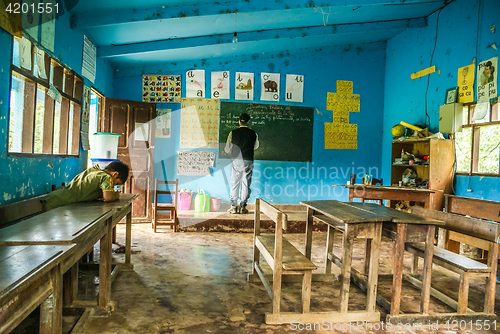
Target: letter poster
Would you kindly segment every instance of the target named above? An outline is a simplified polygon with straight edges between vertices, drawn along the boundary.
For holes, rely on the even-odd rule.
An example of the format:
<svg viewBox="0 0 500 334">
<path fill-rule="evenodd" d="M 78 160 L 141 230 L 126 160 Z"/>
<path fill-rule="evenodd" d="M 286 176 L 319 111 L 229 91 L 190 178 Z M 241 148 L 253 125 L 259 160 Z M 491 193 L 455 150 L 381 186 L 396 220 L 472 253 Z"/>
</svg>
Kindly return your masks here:
<svg viewBox="0 0 500 334">
<path fill-rule="evenodd" d="M 181 75 L 143 75 L 142 102 L 161 103 L 181 103 Z"/>
<path fill-rule="evenodd" d="M 230 99 L 230 80 L 229 76 L 230 72 L 228 71 L 220 71 L 216 72 L 211 72 L 211 98 L 216 99 Z"/>
<path fill-rule="evenodd" d="M 219 99 L 209 99 L 183 98 L 181 104 L 181 114 L 180 137 L 180 147 L 185 148 L 218 148 L 219 118 Z"/>
<path fill-rule="evenodd" d="M 473 102 L 474 100 L 473 87 L 474 89 L 474 74 L 475 66 L 472 64 L 458 69 L 457 83 L 458 91 L 458 103 L 462 103 Z"/>
<path fill-rule="evenodd" d="M 337 93 L 327 93 L 327 110 L 331 110 L 333 113 L 332 123 L 325 123 L 325 149 L 357 149 L 357 124 L 349 124 L 349 112 L 360 112 L 360 99 L 359 94 L 353 94 L 353 83 L 350 81 L 337 81 Z"/>
<path fill-rule="evenodd" d="M 478 102 L 483 101 L 488 101 L 488 103 L 491 98 L 495 98 L 497 95 L 497 87 L 498 57 L 495 57 L 488 60 L 479 63 L 478 67 L 477 100 Z"/>
<path fill-rule="evenodd" d="M 235 85 L 235 100 L 248 100 L 252 101 L 254 93 L 254 73 L 236 72 Z"/>
<path fill-rule="evenodd" d="M 186 72 L 186 97 L 199 98 L 205 98 L 205 70 L 191 70 Z"/>
<path fill-rule="evenodd" d="M 300 75 L 286 74 L 286 94 L 285 101 L 296 102 L 303 102 L 304 80 L 304 75 Z"/>
<path fill-rule="evenodd" d="M 280 73 L 261 73 L 261 100 L 266 101 L 280 101 L 279 91 L 280 93 Z"/>
<path fill-rule="evenodd" d="M 214 167 L 215 157 L 215 153 L 206 151 L 179 151 L 177 158 L 177 175 L 184 175 L 201 176 L 210 175 L 210 167 Z"/>
</svg>

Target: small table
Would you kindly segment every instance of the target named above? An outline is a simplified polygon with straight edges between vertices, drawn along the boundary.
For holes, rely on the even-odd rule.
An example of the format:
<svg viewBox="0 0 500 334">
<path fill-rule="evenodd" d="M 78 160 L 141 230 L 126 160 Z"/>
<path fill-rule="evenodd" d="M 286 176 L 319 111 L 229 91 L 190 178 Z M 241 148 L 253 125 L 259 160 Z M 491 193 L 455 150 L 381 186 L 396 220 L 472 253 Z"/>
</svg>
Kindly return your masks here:
<svg viewBox="0 0 500 334">
<path fill-rule="evenodd" d="M 431 194 L 433 194 L 437 191 L 431 189 L 398 187 L 368 185 L 356 184 L 354 185 L 348 185 L 344 186 L 349 190 L 349 202 L 353 202 L 353 198 L 360 198 L 364 200 L 396 200 L 413 201 L 423 203 L 425 208 L 430 208 L 430 204 Z"/>
</svg>

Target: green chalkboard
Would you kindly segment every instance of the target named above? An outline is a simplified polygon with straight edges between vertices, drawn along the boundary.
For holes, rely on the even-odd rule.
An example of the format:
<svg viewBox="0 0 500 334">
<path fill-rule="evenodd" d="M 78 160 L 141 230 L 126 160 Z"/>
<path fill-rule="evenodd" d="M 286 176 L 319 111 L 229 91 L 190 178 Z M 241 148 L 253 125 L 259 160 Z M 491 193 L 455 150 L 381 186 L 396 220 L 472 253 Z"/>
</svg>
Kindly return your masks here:
<svg viewBox="0 0 500 334">
<path fill-rule="evenodd" d="M 238 122 L 240 114 L 245 112 L 249 114 L 251 118 L 251 122 L 250 127 L 257 132 L 259 140 L 260 146 L 255 152 L 255 160 L 294 161 L 312 161 L 312 147 L 313 133 L 314 111 L 313 107 L 307 107 L 283 105 L 229 102 L 221 102 L 220 111 L 219 144 L 220 142 L 219 158 L 230 158 L 230 156 L 224 152 L 224 147 L 229 133 L 238 127 Z"/>
</svg>

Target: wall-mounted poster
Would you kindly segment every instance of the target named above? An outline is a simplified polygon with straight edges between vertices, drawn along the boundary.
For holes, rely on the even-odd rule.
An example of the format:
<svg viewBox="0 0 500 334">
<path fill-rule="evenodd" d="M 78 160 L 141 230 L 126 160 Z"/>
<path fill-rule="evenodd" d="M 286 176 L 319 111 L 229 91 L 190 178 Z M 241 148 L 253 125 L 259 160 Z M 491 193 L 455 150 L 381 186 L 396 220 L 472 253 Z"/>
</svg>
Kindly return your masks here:
<svg viewBox="0 0 500 334">
<path fill-rule="evenodd" d="M 158 138 L 170 138 L 171 136 L 171 109 L 156 109 L 157 111 L 156 122 L 155 137 Z"/>
<path fill-rule="evenodd" d="M 91 88 L 85 85 L 84 84 L 83 91 L 82 109 L 81 126 L 81 137 L 82 147 L 85 151 L 90 149 L 89 140 L 89 132 L 90 116 L 91 94 Z"/>
<path fill-rule="evenodd" d="M 183 98 L 181 104 L 181 114 L 180 137 L 180 147 L 185 148 L 218 148 L 219 118 L 219 99 L 207 99 Z"/>
<path fill-rule="evenodd" d="M 303 102 L 304 79 L 304 75 L 300 75 L 286 74 L 286 94 L 285 101 L 296 102 Z"/>
<path fill-rule="evenodd" d="M 268 101 L 279 101 L 280 97 L 280 73 L 261 73 L 261 100 Z"/>
<path fill-rule="evenodd" d="M 181 103 L 181 75 L 143 75 L 142 98 L 143 102 L 164 103 Z"/>
<path fill-rule="evenodd" d="M 214 167 L 215 157 L 215 153 L 206 151 L 179 151 L 177 158 L 177 175 L 194 175 L 199 176 L 210 175 L 210 167 Z"/>
<path fill-rule="evenodd" d="M 214 99 L 230 99 L 230 77 L 229 79 L 230 71 L 217 71 L 211 73 L 211 97 Z"/>
<path fill-rule="evenodd" d="M 186 97 L 199 98 L 205 98 L 205 70 L 191 70 L 186 72 Z"/>
<path fill-rule="evenodd" d="M 236 72 L 235 83 L 235 100 L 253 100 L 254 90 L 254 73 Z"/>
<path fill-rule="evenodd" d="M 88 79 L 93 83 L 94 83 L 96 71 L 96 48 L 90 40 L 84 34 L 83 41 L 83 46 L 82 69 L 82 75 Z"/>
<path fill-rule="evenodd" d="M 458 103 L 462 103 L 473 102 L 474 100 L 473 87 L 474 89 L 474 79 L 475 75 L 474 74 L 475 68 L 474 64 L 472 64 L 458 69 L 457 83 L 458 89 Z"/>
<path fill-rule="evenodd" d="M 498 57 L 495 57 L 488 60 L 479 63 L 478 66 L 477 100 L 478 101 L 488 101 L 492 98 L 495 98 L 497 95 L 497 87 Z"/>
</svg>

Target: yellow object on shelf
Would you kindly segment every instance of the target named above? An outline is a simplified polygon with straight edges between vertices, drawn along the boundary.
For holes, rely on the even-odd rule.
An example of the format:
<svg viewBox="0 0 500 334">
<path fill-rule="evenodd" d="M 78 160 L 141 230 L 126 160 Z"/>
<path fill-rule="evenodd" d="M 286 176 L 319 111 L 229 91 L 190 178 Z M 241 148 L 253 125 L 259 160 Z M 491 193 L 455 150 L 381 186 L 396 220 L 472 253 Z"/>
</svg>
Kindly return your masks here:
<svg viewBox="0 0 500 334">
<path fill-rule="evenodd" d="M 400 124 L 404 126 L 413 130 L 419 131 L 423 131 L 424 129 L 418 127 L 411 124 L 407 123 L 403 121 L 401 121 Z"/>
</svg>

